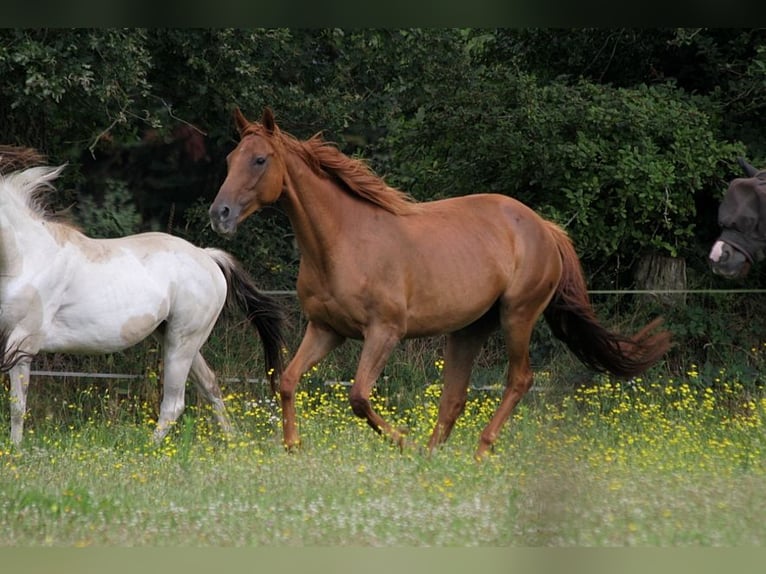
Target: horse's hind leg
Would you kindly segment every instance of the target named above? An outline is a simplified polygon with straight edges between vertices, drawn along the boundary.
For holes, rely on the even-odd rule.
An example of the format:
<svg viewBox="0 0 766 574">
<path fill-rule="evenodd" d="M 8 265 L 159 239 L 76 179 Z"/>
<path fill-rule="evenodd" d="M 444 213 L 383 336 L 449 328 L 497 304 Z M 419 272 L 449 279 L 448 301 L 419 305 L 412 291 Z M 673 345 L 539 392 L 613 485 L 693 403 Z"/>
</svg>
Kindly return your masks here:
<svg viewBox="0 0 766 574">
<path fill-rule="evenodd" d="M 227 415 L 221 391 L 216 379 L 216 375 L 209 366 L 200 352 L 197 352 L 192 362 L 190 373 L 190 377 L 198 390 L 204 398 L 211 406 L 215 418 L 219 426 L 224 434 L 231 435 L 233 431 L 232 426 Z"/>
<path fill-rule="evenodd" d="M 449 436 L 457 419 L 465 408 L 470 377 L 474 360 L 490 334 L 497 327 L 497 318 L 488 314 L 479 321 L 459 331 L 452 333 L 447 337 L 443 378 L 443 388 L 439 405 L 437 421 L 428 443 L 428 449 L 431 453 L 436 446 L 445 442 Z"/>
<path fill-rule="evenodd" d="M 482 459 L 493 446 L 503 425 L 521 399 L 531 387 L 533 379 L 529 355 L 529 344 L 533 327 L 540 312 L 531 312 L 515 310 L 513 316 L 508 312 L 502 312 L 501 322 L 504 329 L 509 360 L 507 384 L 499 406 L 490 421 L 481 434 L 476 454 L 476 459 Z"/>
</svg>

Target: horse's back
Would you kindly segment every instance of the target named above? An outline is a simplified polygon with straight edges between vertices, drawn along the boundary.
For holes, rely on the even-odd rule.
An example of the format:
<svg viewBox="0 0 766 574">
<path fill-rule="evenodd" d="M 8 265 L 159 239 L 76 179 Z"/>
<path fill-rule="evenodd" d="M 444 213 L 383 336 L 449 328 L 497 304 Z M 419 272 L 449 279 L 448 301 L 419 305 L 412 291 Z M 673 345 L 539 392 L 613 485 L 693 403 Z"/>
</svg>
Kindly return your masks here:
<svg viewBox="0 0 766 574">
<path fill-rule="evenodd" d="M 205 288 L 225 289 L 225 280 L 216 259 L 206 249 L 196 246 L 182 238 L 161 232 L 147 232 L 114 239 L 104 240 L 109 242 L 121 253 L 142 266 L 155 277 L 182 282 L 187 285 L 196 283 Z M 177 287 L 184 287 L 180 283 Z"/>
<path fill-rule="evenodd" d="M 219 313 L 226 299 L 227 286 L 225 277 L 216 258 L 211 251 L 198 247 L 179 237 L 159 232 L 148 232 L 123 238 L 113 241 L 122 241 L 122 247 L 145 271 L 150 281 L 159 283 L 168 290 L 168 295 L 176 309 L 189 307 L 190 313 L 195 306 L 200 314 Z"/>
<path fill-rule="evenodd" d="M 546 294 L 551 293 L 559 277 L 561 265 L 560 254 L 544 219 L 519 201 L 499 194 L 477 194 L 418 204 L 411 214 L 380 216 L 374 222 L 377 233 L 359 241 L 348 240 L 335 263 L 341 270 L 328 277 L 311 276 L 310 292 L 320 294 L 312 300 L 303 300 L 310 317 L 326 322 L 345 335 L 358 336 L 362 326 L 381 319 L 402 325 L 403 336 L 416 337 L 451 332 L 469 325 L 484 315 L 501 299 L 524 299 L 542 284 Z M 307 276 L 299 284 L 299 291 L 306 290 Z"/>
<path fill-rule="evenodd" d="M 551 230 L 558 227 L 541 217 L 537 212 L 517 199 L 499 194 L 486 193 L 456 197 L 422 204 L 422 211 L 411 220 L 411 227 L 419 229 L 417 240 L 431 251 L 443 255 L 448 261 L 453 253 L 468 250 L 467 257 L 480 258 L 501 266 L 505 273 L 515 272 L 525 266 L 539 264 L 551 255 L 558 260 L 557 240 Z"/>
<path fill-rule="evenodd" d="M 557 282 L 561 266 L 561 257 L 558 246 L 558 234 L 567 235 L 563 230 L 517 199 L 499 194 L 485 193 L 458 197 L 422 204 L 430 207 L 423 211 L 435 222 L 439 222 L 440 232 L 433 228 L 427 233 L 443 242 L 444 255 L 449 260 L 448 254 L 469 249 L 463 258 L 466 262 L 463 272 L 469 276 L 477 269 L 488 266 L 497 277 L 497 284 L 504 292 L 519 293 L 535 288 L 542 282 Z M 476 276 L 473 283 L 475 289 L 478 284 L 480 276 Z"/>
</svg>

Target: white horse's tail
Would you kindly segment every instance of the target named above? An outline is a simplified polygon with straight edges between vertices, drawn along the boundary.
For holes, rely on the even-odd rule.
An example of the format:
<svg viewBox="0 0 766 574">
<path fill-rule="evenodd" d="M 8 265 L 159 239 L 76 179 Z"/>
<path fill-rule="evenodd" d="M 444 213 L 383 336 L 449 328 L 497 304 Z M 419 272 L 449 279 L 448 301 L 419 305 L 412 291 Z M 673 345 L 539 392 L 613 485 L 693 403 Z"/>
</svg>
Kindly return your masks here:
<svg viewBox="0 0 766 574">
<path fill-rule="evenodd" d="M 264 356 L 267 373 L 272 390 L 276 393 L 276 382 L 283 369 L 282 356 L 282 350 L 285 346 L 283 331 L 285 320 L 283 309 L 276 299 L 262 292 L 256 285 L 252 278 L 232 255 L 220 249 L 206 248 L 205 250 L 218 265 L 223 272 L 227 282 L 227 307 L 235 305 L 243 311 L 248 319 L 258 332 L 264 348 Z"/>
</svg>

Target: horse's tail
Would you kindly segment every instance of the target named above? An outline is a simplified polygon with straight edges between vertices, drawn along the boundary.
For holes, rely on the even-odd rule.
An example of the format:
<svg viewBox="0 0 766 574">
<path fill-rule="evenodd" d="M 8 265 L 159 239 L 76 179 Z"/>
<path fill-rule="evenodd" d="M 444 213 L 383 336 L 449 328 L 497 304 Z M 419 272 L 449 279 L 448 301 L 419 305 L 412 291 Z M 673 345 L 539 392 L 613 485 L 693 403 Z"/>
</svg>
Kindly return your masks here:
<svg viewBox="0 0 766 574">
<path fill-rule="evenodd" d="M 31 359 L 32 354 L 26 352 L 21 350 L 19 345 L 11 346 L 9 342 L 11 333 L 11 329 L 0 329 L 0 373 L 5 373 L 9 371 L 21 361 L 25 359 Z"/>
<path fill-rule="evenodd" d="M 663 322 L 659 316 L 631 337 L 610 332 L 598 322 L 588 297 L 587 288 L 579 259 L 567 234 L 558 226 L 550 222 L 546 222 L 561 254 L 563 266 L 562 276 L 554 296 L 544 312 L 544 316 L 554 335 L 565 343 L 583 364 L 597 371 L 610 373 L 619 377 L 631 377 L 642 373 L 660 359 L 672 345 L 669 331 L 662 330 L 654 334 L 650 333 Z"/>
<path fill-rule="evenodd" d="M 208 248 L 204 250 L 214 259 L 223 272 L 227 283 L 227 307 L 236 306 L 240 308 L 258 332 L 264 349 L 265 364 L 272 391 L 276 392 L 276 381 L 282 371 L 282 350 L 285 346 L 284 333 L 285 316 L 281 306 L 275 299 L 259 290 L 254 281 L 237 260 L 231 255 L 219 249 Z"/>
</svg>

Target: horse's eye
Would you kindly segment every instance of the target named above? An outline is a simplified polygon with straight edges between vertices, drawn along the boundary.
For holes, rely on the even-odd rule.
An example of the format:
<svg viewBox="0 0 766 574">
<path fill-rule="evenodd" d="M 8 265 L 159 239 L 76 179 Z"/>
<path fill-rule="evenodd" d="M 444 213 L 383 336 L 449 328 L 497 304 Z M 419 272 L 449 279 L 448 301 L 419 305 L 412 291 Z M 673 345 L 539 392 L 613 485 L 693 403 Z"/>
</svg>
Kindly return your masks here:
<svg viewBox="0 0 766 574">
<path fill-rule="evenodd" d="M 258 156 L 254 158 L 252 162 L 254 166 L 261 166 L 265 164 L 266 162 L 266 157 L 264 156 Z"/>
</svg>

